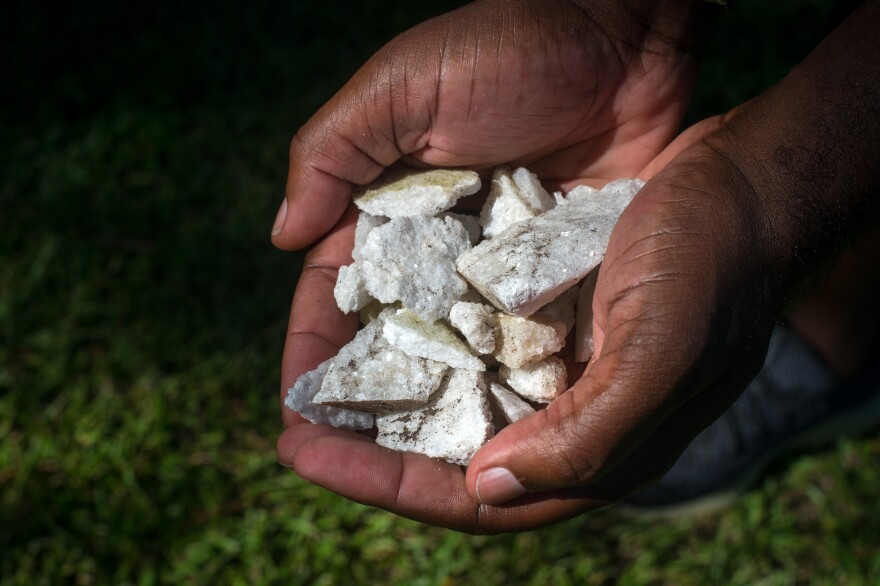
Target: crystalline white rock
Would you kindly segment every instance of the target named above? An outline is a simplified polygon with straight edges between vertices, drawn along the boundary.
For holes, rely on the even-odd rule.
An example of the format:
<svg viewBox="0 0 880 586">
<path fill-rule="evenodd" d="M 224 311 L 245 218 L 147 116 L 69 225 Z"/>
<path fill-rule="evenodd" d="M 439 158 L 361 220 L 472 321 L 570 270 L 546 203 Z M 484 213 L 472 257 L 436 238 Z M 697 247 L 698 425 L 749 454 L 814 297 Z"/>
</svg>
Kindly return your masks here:
<svg viewBox="0 0 880 586">
<path fill-rule="evenodd" d="M 461 255 L 456 263 L 459 273 L 493 305 L 510 313 L 527 316 L 548 303 L 583 277 L 601 262 L 613 227 L 625 207 L 643 184 L 640 180 L 614 181 L 590 198 L 585 197 L 557 207 L 541 215 L 516 223 L 496 237 L 483 242 Z"/>
<path fill-rule="evenodd" d="M 557 352 L 564 346 L 565 326 L 561 322 L 540 316 L 525 318 L 496 312 L 495 317 L 498 327 L 498 332 L 495 351 L 491 354 L 507 367 L 518 368 L 537 362 L 550 355 Z"/>
<path fill-rule="evenodd" d="M 545 360 L 532 365 L 521 368 L 511 368 L 502 366 L 499 372 L 501 380 L 516 393 L 522 397 L 529 400 L 542 403 L 549 403 L 565 390 L 567 386 L 567 375 L 564 363 L 561 359 L 552 355 Z"/>
<path fill-rule="evenodd" d="M 580 185 L 575 187 L 564 196 L 565 203 L 569 203 L 585 199 L 594 199 L 599 192 L 599 190 L 587 185 Z"/>
<path fill-rule="evenodd" d="M 536 176 L 523 167 L 511 172 L 509 168 L 499 167 L 494 172 L 488 198 L 481 211 L 480 220 L 485 238 L 493 238 L 511 225 L 538 215 L 554 207 L 556 202 L 541 185 Z"/>
<path fill-rule="evenodd" d="M 367 325 L 379 317 L 386 309 L 391 308 L 396 310 L 401 308 L 399 303 L 388 305 L 380 302 L 372 298 L 364 307 L 359 310 L 359 320 L 362 325 Z"/>
<path fill-rule="evenodd" d="M 579 298 L 580 285 L 577 284 L 565 291 L 552 301 L 537 311 L 534 315 L 541 315 L 546 316 L 561 322 L 565 325 L 565 336 L 575 325 L 576 317 L 575 308 Z"/>
<path fill-rule="evenodd" d="M 439 385 L 448 367 L 444 364 L 423 358 L 410 356 L 389 344 L 382 335 L 383 324 L 395 310 L 385 310 L 380 316 L 358 332 L 354 339 L 341 349 L 329 368 L 319 392 L 314 398 L 315 403 L 376 413 L 396 411 L 421 407 L 426 404 L 430 396 Z"/>
<path fill-rule="evenodd" d="M 472 246 L 477 244 L 481 238 L 481 229 L 478 217 L 470 215 L 451 212 L 445 212 L 437 216 L 443 218 L 448 216 L 460 222 L 465 229 L 469 237 Z"/>
<path fill-rule="evenodd" d="M 588 362 L 592 356 L 594 348 L 592 323 L 593 315 L 592 303 L 598 276 L 599 266 L 587 275 L 581 285 L 576 314 L 575 340 L 574 361 L 579 362 Z"/>
<path fill-rule="evenodd" d="M 426 170 L 400 168 L 389 170 L 375 182 L 354 192 L 353 201 L 359 209 L 373 215 L 394 218 L 408 216 L 432 216 L 451 208 L 460 197 L 476 193 L 480 187 L 480 179 L 475 171 L 442 169 Z"/>
<path fill-rule="evenodd" d="M 483 373 L 471 370 L 451 369 L 438 390 L 425 407 L 411 412 L 380 415 L 376 420 L 378 431 L 377 444 L 396 450 L 419 453 L 461 465 L 467 465 L 478 449 L 492 436 L 493 432 Z"/>
<path fill-rule="evenodd" d="M 448 319 L 452 326 L 462 333 L 470 346 L 481 354 L 488 354 L 494 351 L 496 345 L 497 329 L 496 321 L 493 315 L 494 311 L 492 307 L 484 304 L 464 301 L 460 301 L 452 306 Z"/>
<path fill-rule="evenodd" d="M 447 315 L 451 307 L 467 290 L 467 284 L 455 271 L 455 259 L 471 247 L 468 236 L 463 226 L 453 218 L 401 217 L 371 230 L 361 250 L 364 277 L 367 290 L 373 297 L 384 303 L 399 301 L 430 323 Z"/>
<path fill-rule="evenodd" d="M 384 324 L 383 335 L 391 344 L 409 355 L 425 358 L 444 363 L 456 368 L 485 371 L 485 364 L 471 352 L 470 348 L 463 342 L 446 326 L 441 322 L 427 323 L 411 311 L 404 309 L 389 317 Z"/>
<path fill-rule="evenodd" d="M 315 369 L 301 375 L 288 391 L 288 395 L 285 400 L 285 405 L 312 423 L 329 425 L 339 428 L 353 430 L 368 429 L 372 428 L 375 415 L 356 411 L 316 404 L 312 401 L 320 389 L 326 374 L 334 359 L 332 358 L 323 362 Z"/>
<path fill-rule="evenodd" d="M 535 412 L 534 408 L 517 395 L 502 385 L 497 383 L 489 383 L 490 399 L 498 408 L 503 418 L 509 423 L 513 423 Z"/>
<path fill-rule="evenodd" d="M 358 311 L 367 305 L 372 300 L 367 290 L 359 261 L 349 265 L 339 267 L 337 280 L 334 290 L 334 296 L 338 306 L 343 313 L 347 314 L 354 311 Z"/>
<path fill-rule="evenodd" d="M 388 222 L 388 218 L 381 216 L 374 216 L 365 212 L 360 212 L 356 225 L 354 241 L 354 247 L 352 252 L 352 256 L 355 261 L 361 260 L 361 256 L 360 251 L 366 241 L 368 235 L 371 230 Z"/>
</svg>

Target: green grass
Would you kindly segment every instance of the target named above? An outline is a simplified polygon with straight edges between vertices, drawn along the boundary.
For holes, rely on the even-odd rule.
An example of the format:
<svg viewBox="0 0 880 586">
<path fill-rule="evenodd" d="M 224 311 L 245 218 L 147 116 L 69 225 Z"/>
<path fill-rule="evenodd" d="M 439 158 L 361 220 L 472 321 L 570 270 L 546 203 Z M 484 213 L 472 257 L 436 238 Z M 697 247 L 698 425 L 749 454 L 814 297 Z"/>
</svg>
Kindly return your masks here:
<svg viewBox="0 0 880 586">
<path fill-rule="evenodd" d="M 289 137 L 371 51 L 411 23 L 443 10 L 441 3 L 363 2 L 350 19 L 341 3 L 291 3 L 239 11 L 230 4 L 182 8 L 67 8 L 52 14 L 21 6 L 0 32 L 10 40 L 7 68 L 17 83 L 3 90 L 0 178 L 0 584 L 542 584 L 871 584 L 880 579 L 880 504 L 880 435 L 842 441 L 819 452 L 789 459 L 729 512 L 695 521 L 654 522 L 626 520 L 612 509 L 539 531 L 494 537 L 472 537 L 419 524 L 354 504 L 301 481 L 275 463 L 278 365 L 289 303 L 300 259 L 270 247 L 267 234 L 282 193 Z M 827 2 L 787 2 L 771 7 L 743 0 L 719 23 L 690 120 L 721 111 L 752 95 L 784 73 L 826 29 Z M 778 34 L 794 17 L 801 20 L 795 40 L 781 43 Z M 742 42 L 744 26 L 757 32 Z"/>
</svg>

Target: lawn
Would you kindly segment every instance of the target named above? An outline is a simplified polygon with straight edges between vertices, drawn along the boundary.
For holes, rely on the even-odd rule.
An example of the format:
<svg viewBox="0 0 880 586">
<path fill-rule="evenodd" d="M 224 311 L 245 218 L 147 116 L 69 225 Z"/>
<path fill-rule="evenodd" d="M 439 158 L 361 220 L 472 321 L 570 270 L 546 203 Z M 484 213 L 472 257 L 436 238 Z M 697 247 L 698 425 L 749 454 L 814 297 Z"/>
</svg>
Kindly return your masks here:
<svg viewBox="0 0 880 586">
<path fill-rule="evenodd" d="M 785 460 L 729 511 L 695 520 L 632 520 L 611 509 L 524 534 L 474 537 L 423 525 L 347 501 L 300 480 L 277 464 L 273 446 L 280 428 L 277 401 L 279 358 L 300 256 L 272 249 L 267 236 L 283 191 L 289 137 L 381 43 L 411 24 L 444 10 L 450 3 L 367 0 L 351 4 L 339 2 L 158 6 L 123 3 L 101 7 L 69 3 L 43 10 L 27 2 L 4 8 L 0 31 L 4 40 L 0 143 L 0 584 L 554 584 L 868 584 L 880 582 L 880 433 L 851 439 Z M 836 10 L 830 1 L 763 3 L 740 0 L 716 23 L 689 121 L 723 111 L 773 83 L 826 33 Z"/>
</svg>

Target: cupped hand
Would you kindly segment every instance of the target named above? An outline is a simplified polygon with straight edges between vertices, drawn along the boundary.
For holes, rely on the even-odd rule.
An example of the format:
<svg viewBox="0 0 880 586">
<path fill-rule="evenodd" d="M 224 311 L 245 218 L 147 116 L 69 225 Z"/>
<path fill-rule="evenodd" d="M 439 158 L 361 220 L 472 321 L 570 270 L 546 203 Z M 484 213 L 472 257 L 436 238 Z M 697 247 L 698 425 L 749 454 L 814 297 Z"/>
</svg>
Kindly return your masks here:
<svg viewBox="0 0 880 586">
<path fill-rule="evenodd" d="M 297 134 L 292 143 L 287 193 L 272 239 L 281 248 L 299 248 L 321 238 L 307 256 L 294 298 L 282 366 L 282 397 L 298 376 L 336 353 L 355 333 L 358 318 L 340 314 L 331 295 L 339 266 L 350 263 L 355 213 L 349 204 L 352 185 L 370 182 L 387 166 L 400 159 L 423 165 L 486 167 L 502 164 L 526 164 L 546 182 L 566 188 L 581 183 L 600 185 L 613 178 L 639 175 L 667 144 L 678 127 L 692 86 L 696 58 L 667 36 L 614 19 L 606 12 L 599 18 L 566 2 L 486 2 L 473 5 L 407 31 L 379 52 Z M 597 300 L 597 358 L 579 383 L 546 411 L 504 430 L 481 451 L 467 470 L 418 455 L 392 452 L 359 434 L 306 423 L 297 415 L 283 408 L 286 430 L 278 443 L 279 458 L 302 477 L 352 499 L 427 522 L 473 532 L 515 530 L 544 525 L 613 500 L 623 493 L 567 487 L 590 482 L 592 474 L 565 466 L 571 449 L 584 449 L 570 434 L 581 407 L 601 413 L 591 397 L 624 400 L 614 361 L 621 338 L 603 334 L 628 321 L 622 308 L 638 309 L 638 302 L 603 304 Z M 498 469 L 509 470 L 530 493 L 500 507 L 500 501 L 516 495 L 508 487 L 493 496 L 491 482 L 477 495 L 476 478 L 489 468 L 497 489 Z M 632 431 L 622 444 L 617 436 L 588 435 L 589 442 L 602 442 L 588 460 L 598 476 L 619 454 L 598 454 L 606 446 L 633 446 L 639 438 Z M 669 191 L 653 187 L 640 196 L 641 205 L 663 207 Z M 600 283 L 599 298 L 611 299 L 628 290 L 622 279 Z M 635 221 L 629 237 L 638 240 L 653 229 L 663 229 L 662 222 L 652 226 Z M 648 270 L 621 259 L 614 262 L 637 277 Z M 646 402 L 627 424 L 634 427 L 652 407 Z M 574 444 L 563 450 L 558 443 L 566 438 Z M 612 427 L 610 420 L 594 428 Z"/>
</svg>

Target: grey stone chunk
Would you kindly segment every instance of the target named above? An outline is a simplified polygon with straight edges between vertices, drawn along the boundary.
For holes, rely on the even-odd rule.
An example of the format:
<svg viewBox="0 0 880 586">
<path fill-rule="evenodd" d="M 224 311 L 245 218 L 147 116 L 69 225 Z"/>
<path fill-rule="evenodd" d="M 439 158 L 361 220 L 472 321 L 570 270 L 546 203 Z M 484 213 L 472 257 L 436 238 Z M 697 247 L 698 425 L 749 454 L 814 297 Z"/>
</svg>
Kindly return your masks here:
<svg viewBox="0 0 880 586">
<path fill-rule="evenodd" d="M 450 212 L 445 212 L 437 216 L 441 218 L 449 217 L 454 219 L 461 223 L 468 235 L 472 246 L 477 244 L 481 239 L 482 234 L 478 216 Z"/>
<path fill-rule="evenodd" d="M 480 179 L 475 171 L 442 169 L 423 170 L 399 167 L 387 171 L 375 182 L 363 188 L 356 189 L 353 195 L 354 204 L 361 210 L 373 215 L 394 218 L 408 216 L 431 216 L 450 209 L 460 197 L 476 193 L 480 187 Z"/>
<path fill-rule="evenodd" d="M 484 371 L 485 367 L 484 363 L 471 352 L 470 348 L 440 321 L 429 323 L 421 319 L 411 311 L 404 309 L 389 317 L 384 323 L 383 334 L 386 340 L 407 354 L 437 361 L 456 368 Z"/>
<path fill-rule="evenodd" d="M 496 345 L 497 331 L 497 325 L 492 307 L 484 304 L 464 301 L 460 301 L 452 306 L 448 319 L 452 326 L 462 333 L 471 348 L 481 354 L 488 354 L 494 351 Z"/>
<path fill-rule="evenodd" d="M 396 413 L 378 416 L 376 421 L 378 430 L 377 444 L 396 450 L 419 453 L 460 465 L 467 465 L 478 449 L 492 436 L 494 429 L 492 424 L 483 374 L 477 371 L 457 369 L 451 369 L 438 390 L 425 407 L 406 413 Z"/>
<path fill-rule="evenodd" d="M 523 316 L 530 315 L 580 280 L 602 260 L 611 232 L 621 213 L 643 183 L 637 180 L 614 181 L 590 198 L 585 197 L 557 207 L 541 215 L 515 224 L 496 237 L 485 241 L 461 255 L 456 263 L 459 273 L 492 304 L 507 312 Z"/>
<path fill-rule="evenodd" d="M 361 269 L 361 264 L 357 261 L 350 265 L 340 267 L 338 271 L 338 275 L 336 284 L 334 288 L 334 297 L 338 306 L 343 313 L 347 314 L 354 311 L 358 311 L 367 305 L 372 299 L 368 293 Z"/>
<path fill-rule="evenodd" d="M 499 383 L 489 383 L 490 399 L 507 423 L 513 423 L 536 412 L 534 408 L 517 395 Z"/>
<path fill-rule="evenodd" d="M 495 350 L 492 354 L 502 364 L 512 368 L 520 368 L 539 361 L 548 356 L 561 350 L 565 342 L 565 326 L 559 321 L 537 315 L 530 318 L 525 318 L 496 312 L 495 317 L 498 328 L 498 333 Z"/>
<path fill-rule="evenodd" d="M 320 390 L 314 398 L 314 403 L 377 413 L 383 413 L 418 408 L 426 404 L 430 396 L 439 386 L 448 367 L 442 363 L 409 355 L 390 345 L 381 334 L 385 321 L 394 310 L 385 310 L 380 316 L 358 332 L 354 339 L 340 350 L 325 376 Z"/>
<path fill-rule="evenodd" d="M 298 413 L 307 420 L 313 423 L 330 425 L 339 428 L 352 430 L 369 429 L 373 427 L 374 415 L 366 413 L 317 404 L 312 401 L 319 391 L 326 374 L 333 360 L 332 358 L 323 362 L 315 369 L 301 375 L 289 390 L 285 402 L 286 407 Z"/>
<path fill-rule="evenodd" d="M 523 167 L 511 172 L 510 168 L 500 167 L 494 171 L 489 196 L 481 211 L 480 220 L 484 238 L 493 238 L 515 223 L 531 218 L 555 207 L 556 202 L 541 185 L 536 176 Z"/>
<path fill-rule="evenodd" d="M 394 219 L 370 232 L 361 251 L 364 276 L 368 292 L 375 298 L 384 303 L 399 301 L 430 323 L 447 315 L 451 307 L 467 290 L 467 284 L 455 271 L 455 259 L 471 247 L 468 236 L 463 226 L 453 218 L 405 217 Z"/>
<path fill-rule="evenodd" d="M 567 373 L 563 361 L 554 355 L 545 360 L 522 368 L 510 368 L 503 365 L 499 372 L 501 381 L 522 397 L 529 400 L 542 403 L 549 403 L 565 390 L 567 386 Z"/>
<path fill-rule="evenodd" d="M 593 339 L 593 311 L 592 304 L 599 271 L 599 267 L 597 267 L 587 275 L 582 283 L 577 306 L 576 315 L 574 361 L 579 362 L 587 362 L 591 359 L 594 350 Z"/>
</svg>

